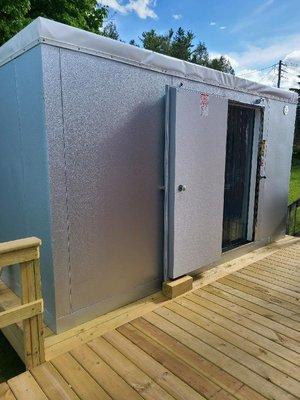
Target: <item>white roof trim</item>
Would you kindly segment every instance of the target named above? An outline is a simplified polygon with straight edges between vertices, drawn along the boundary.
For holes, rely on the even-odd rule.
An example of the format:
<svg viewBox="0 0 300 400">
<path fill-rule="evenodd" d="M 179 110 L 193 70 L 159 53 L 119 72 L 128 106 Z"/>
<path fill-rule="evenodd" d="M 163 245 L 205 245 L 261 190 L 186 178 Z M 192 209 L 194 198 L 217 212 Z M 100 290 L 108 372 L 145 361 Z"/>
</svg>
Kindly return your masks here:
<svg viewBox="0 0 300 400">
<path fill-rule="evenodd" d="M 170 75 L 207 83 L 213 85 L 250 93 L 263 97 L 273 98 L 294 103 L 297 103 L 298 97 L 296 93 L 264 85 L 208 68 L 143 49 L 63 24 L 40 17 L 39 17 L 12 38 L 0 48 L 0 66 L 5 64 L 18 56 L 24 52 L 42 42 L 52 45 L 88 53 L 107 58 L 117 59 L 118 61 L 161 72 Z"/>
</svg>

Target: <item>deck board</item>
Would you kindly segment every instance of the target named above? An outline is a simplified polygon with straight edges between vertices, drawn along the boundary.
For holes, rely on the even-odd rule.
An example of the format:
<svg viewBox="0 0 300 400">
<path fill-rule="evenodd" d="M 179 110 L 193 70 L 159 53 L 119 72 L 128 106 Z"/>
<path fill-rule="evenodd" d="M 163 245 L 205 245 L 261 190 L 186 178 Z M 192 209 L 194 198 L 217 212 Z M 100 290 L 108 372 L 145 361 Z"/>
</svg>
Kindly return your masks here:
<svg viewBox="0 0 300 400">
<path fill-rule="evenodd" d="M 14 400 L 16 399 L 13 393 L 9 387 L 6 382 L 4 382 L 0 384 L 0 400 Z"/>
<path fill-rule="evenodd" d="M 121 316 L 124 325 L 116 323 L 110 330 L 100 328 L 98 336 L 94 330 L 89 342 L 77 346 L 46 363 L 14 378 L 0 386 L 0 399 L 17 400 L 96 400 L 100 399 L 133 400 L 265 400 L 300 400 L 300 239 L 288 242 L 263 256 L 263 251 L 249 263 L 250 258 L 243 261 L 243 268 L 239 268 L 237 262 L 224 267 L 215 274 L 205 274 L 208 284 L 199 283 L 194 286 L 194 290 L 178 298 L 153 306 L 149 303 L 142 314 L 138 308 L 135 319 Z M 230 274 L 226 274 L 226 267 L 231 268 Z"/>
</svg>

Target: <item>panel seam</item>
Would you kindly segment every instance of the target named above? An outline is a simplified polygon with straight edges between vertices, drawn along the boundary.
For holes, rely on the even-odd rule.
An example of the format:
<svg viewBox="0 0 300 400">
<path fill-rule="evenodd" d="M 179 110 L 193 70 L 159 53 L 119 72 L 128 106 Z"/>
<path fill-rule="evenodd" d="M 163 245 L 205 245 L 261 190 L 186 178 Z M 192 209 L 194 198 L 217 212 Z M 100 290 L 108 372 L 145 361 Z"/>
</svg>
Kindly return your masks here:
<svg viewBox="0 0 300 400">
<path fill-rule="evenodd" d="M 65 130 L 64 107 L 63 95 L 62 82 L 62 77 L 61 54 L 61 50 L 59 47 L 59 72 L 61 101 L 61 105 L 62 113 L 61 111 L 62 121 L 62 127 L 63 149 L 64 170 L 65 188 L 65 194 L 66 214 L 67 236 L 67 240 L 68 262 L 68 275 L 69 293 L 69 297 L 70 313 L 74 312 L 73 311 L 72 302 L 72 282 L 71 265 L 70 242 L 70 229 L 69 206 L 69 198 L 67 180 L 67 175 L 66 152 Z"/>
</svg>

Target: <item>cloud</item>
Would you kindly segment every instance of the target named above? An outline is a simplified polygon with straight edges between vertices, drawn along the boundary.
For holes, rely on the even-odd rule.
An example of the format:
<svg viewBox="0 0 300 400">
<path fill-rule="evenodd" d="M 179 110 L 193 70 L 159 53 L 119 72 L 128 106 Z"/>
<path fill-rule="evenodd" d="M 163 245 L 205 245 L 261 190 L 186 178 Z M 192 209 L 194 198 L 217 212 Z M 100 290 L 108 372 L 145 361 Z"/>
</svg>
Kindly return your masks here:
<svg viewBox="0 0 300 400">
<path fill-rule="evenodd" d="M 215 26 L 216 24 L 216 22 L 212 21 L 208 24 L 211 26 Z"/>
<path fill-rule="evenodd" d="M 273 37 L 272 40 L 265 43 L 261 45 L 248 45 L 245 51 L 239 53 L 235 52 L 229 53 L 232 57 L 238 60 L 240 65 L 242 65 L 247 68 L 255 66 L 258 67 L 260 66 L 263 67 L 267 65 L 272 64 L 280 59 L 284 59 L 287 55 L 295 51 L 300 49 L 300 33 L 297 34 L 282 36 Z"/>
<path fill-rule="evenodd" d="M 220 30 L 224 30 L 228 27 L 224 26 L 220 26 L 219 30 L 220 28 Z"/>
<path fill-rule="evenodd" d="M 118 0 L 101 0 L 101 2 L 99 2 L 101 5 L 108 6 L 112 9 L 123 14 L 127 14 L 128 11 L 124 5 L 120 4 Z"/>
<path fill-rule="evenodd" d="M 182 17 L 182 15 L 180 14 L 174 14 L 172 17 L 176 20 L 180 20 Z"/>
<path fill-rule="evenodd" d="M 297 88 L 299 79 L 296 75 L 300 75 L 300 34 L 299 36 L 297 50 L 292 50 L 287 53 L 289 54 L 275 53 L 271 54 L 274 49 L 274 45 L 259 48 L 255 53 L 251 52 L 223 54 L 230 62 L 235 71 L 236 75 L 242 78 L 270 86 L 277 86 L 278 66 L 276 65 L 281 58 L 285 64 L 281 82 L 281 87 L 285 89 L 293 88 Z M 268 56 L 261 56 L 268 61 L 263 65 L 257 65 L 256 62 L 259 53 L 264 53 L 265 51 Z M 287 38 L 285 40 L 288 48 L 292 48 L 297 41 L 297 38 Z M 219 58 L 222 53 L 214 52 L 210 53 L 211 58 Z"/>
<path fill-rule="evenodd" d="M 158 18 L 157 14 L 150 8 L 156 4 L 153 0 L 130 0 L 126 7 L 129 11 L 135 11 L 140 18 L 142 19 L 146 19 L 147 17 L 155 19 Z"/>
<path fill-rule="evenodd" d="M 157 19 L 158 17 L 152 8 L 156 5 L 156 0 L 131 0 L 126 4 L 122 4 L 122 0 L 101 0 L 100 4 L 108 6 L 112 9 L 123 14 L 127 14 L 130 12 L 134 12 L 142 19 L 150 18 Z"/>
<path fill-rule="evenodd" d="M 294 87 L 298 87 L 299 78 L 296 76 L 300 74 L 300 35 L 296 35 L 289 38 L 284 38 L 282 47 L 278 44 L 272 44 L 264 48 L 252 47 L 243 53 L 239 54 L 235 53 L 230 55 L 230 61 L 235 63 L 233 65 L 237 75 L 250 80 L 272 86 L 277 86 L 278 69 L 277 65 L 279 60 L 282 59 L 285 64 L 281 82 L 281 87 L 287 89 Z"/>
</svg>

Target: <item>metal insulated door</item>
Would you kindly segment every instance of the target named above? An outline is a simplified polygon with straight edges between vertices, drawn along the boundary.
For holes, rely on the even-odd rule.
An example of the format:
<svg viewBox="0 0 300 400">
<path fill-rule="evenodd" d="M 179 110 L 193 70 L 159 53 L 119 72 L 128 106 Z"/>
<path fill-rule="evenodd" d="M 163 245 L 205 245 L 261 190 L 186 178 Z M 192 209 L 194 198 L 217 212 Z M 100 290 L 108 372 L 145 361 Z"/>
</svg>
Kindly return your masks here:
<svg viewBox="0 0 300 400">
<path fill-rule="evenodd" d="M 166 185 L 165 220 L 165 278 L 175 278 L 207 265 L 219 259 L 222 252 L 222 232 L 225 164 L 228 101 L 224 98 L 209 94 L 186 90 L 182 88 L 167 87 L 166 142 L 166 163 L 165 167 Z"/>
</svg>

